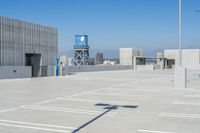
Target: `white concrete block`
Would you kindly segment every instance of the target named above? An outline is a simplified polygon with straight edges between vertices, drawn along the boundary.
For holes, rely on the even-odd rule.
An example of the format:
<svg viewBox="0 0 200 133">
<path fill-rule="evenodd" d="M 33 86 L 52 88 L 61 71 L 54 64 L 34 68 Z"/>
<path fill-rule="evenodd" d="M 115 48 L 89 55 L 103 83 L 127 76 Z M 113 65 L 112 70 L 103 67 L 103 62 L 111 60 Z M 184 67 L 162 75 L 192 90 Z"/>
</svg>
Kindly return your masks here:
<svg viewBox="0 0 200 133">
<path fill-rule="evenodd" d="M 185 67 L 181 66 L 176 66 L 175 69 L 175 76 L 174 74 L 175 82 L 175 87 L 178 88 L 187 88 L 187 69 Z"/>
<path fill-rule="evenodd" d="M 186 68 L 193 66 L 199 66 L 200 64 L 200 49 L 183 49 L 182 52 L 182 62 L 183 66 L 187 67 Z M 178 49 L 174 49 L 172 50 L 164 50 L 164 57 L 168 59 L 174 59 L 175 61 L 175 65 L 178 65 L 179 63 L 179 51 Z"/>
<path fill-rule="evenodd" d="M 120 50 L 120 65 L 133 65 L 133 57 L 136 56 L 142 56 L 143 54 L 141 49 L 131 48 L 120 48 L 119 52 Z"/>
</svg>

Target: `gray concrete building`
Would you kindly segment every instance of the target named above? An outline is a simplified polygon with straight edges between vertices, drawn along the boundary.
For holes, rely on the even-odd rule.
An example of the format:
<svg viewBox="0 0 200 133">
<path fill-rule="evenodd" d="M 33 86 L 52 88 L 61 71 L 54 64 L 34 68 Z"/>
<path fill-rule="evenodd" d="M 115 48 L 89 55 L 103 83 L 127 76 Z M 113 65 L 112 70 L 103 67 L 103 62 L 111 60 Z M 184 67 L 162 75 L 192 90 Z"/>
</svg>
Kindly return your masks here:
<svg viewBox="0 0 200 133">
<path fill-rule="evenodd" d="M 55 28 L 50 27 L 18 20 L 0 16 L 0 66 L 32 66 L 32 76 L 37 76 L 39 72 L 40 68 L 40 66 L 50 66 L 54 65 L 54 63 L 57 57 L 58 47 L 58 36 L 57 29 Z"/>
<path fill-rule="evenodd" d="M 143 56 L 143 53 L 141 49 L 131 48 L 120 48 L 119 50 L 120 54 L 119 52 L 120 56 L 120 65 L 133 65 L 133 60 L 134 56 Z"/>
<path fill-rule="evenodd" d="M 95 55 L 95 65 L 102 64 L 103 64 L 103 53 L 101 53 L 97 52 Z"/>
<path fill-rule="evenodd" d="M 182 62 L 185 67 L 190 68 L 200 68 L 200 49 L 183 49 L 182 52 Z M 171 59 L 175 60 L 175 65 L 178 65 L 179 63 L 179 50 L 177 49 L 167 49 L 165 50 L 164 51 L 164 57 L 168 59 Z"/>
</svg>

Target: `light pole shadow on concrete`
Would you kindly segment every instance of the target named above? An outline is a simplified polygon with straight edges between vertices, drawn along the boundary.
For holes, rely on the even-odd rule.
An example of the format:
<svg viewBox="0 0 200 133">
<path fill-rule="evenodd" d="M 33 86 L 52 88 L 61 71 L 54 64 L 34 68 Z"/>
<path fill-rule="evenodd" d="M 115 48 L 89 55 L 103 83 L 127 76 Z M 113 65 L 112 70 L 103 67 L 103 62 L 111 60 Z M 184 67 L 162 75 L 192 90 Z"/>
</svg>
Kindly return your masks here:
<svg viewBox="0 0 200 133">
<path fill-rule="evenodd" d="M 114 105 L 110 104 L 98 103 L 99 104 L 95 104 L 95 106 L 104 107 L 102 108 L 106 110 L 105 111 L 92 119 L 82 125 L 71 132 L 72 133 L 76 133 L 80 131 L 80 130 L 84 128 L 98 119 L 102 117 L 111 111 L 116 110 L 119 108 L 123 108 L 134 109 L 138 107 L 139 106 L 133 105 Z"/>
</svg>

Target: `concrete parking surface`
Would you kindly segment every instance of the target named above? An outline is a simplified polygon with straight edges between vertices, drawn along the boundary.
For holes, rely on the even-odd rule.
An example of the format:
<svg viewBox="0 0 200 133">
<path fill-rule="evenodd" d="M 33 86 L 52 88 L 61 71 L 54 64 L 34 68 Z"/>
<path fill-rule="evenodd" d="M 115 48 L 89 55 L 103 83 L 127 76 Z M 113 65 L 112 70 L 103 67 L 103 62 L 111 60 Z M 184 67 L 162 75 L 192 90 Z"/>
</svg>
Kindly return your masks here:
<svg viewBox="0 0 200 133">
<path fill-rule="evenodd" d="M 31 79 L 0 80 L 0 133 L 85 133 L 200 133 L 200 81 L 198 78 L 188 81 L 190 86 L 186 89 L 174 88 L 173 74 L 173 70 L 157 71 L 136 71 L 128 70 L 126 71 L 94 72 L 78 73 L 62 77 L 37 78 Z"/>
</svg>

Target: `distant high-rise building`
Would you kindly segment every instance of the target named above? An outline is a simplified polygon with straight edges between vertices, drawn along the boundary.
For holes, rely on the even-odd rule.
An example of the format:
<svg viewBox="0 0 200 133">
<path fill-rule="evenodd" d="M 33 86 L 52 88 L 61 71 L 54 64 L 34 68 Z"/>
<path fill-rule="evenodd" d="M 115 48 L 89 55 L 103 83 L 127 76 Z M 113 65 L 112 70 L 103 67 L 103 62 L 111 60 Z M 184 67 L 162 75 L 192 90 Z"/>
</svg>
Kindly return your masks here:
<svg viewBox="0 0 200 133">
<path fill-rule="evenodd" d="M 60 61 L 62 66 L 68 65 L 68 64 L 69 60 L 68 62 L 69 58 L 69 57 L 65 55 L 61 55 L 63 56 L 60 56 Z"/>
<path fill-rule="evenodd" d="M 103 53 L 101 53 L 97 52 L 95 56 L 95 64 L 97 65 L 98 64 L 102 64 L 103 62 Z"/>
<path fill-rule="evenodd" d="M 133 57 L 136 56 L 143 56 L 143 53 L 141 49 L 131 48 L 120 48 L 120 65 L 133 65 Z"/>
</svg>

